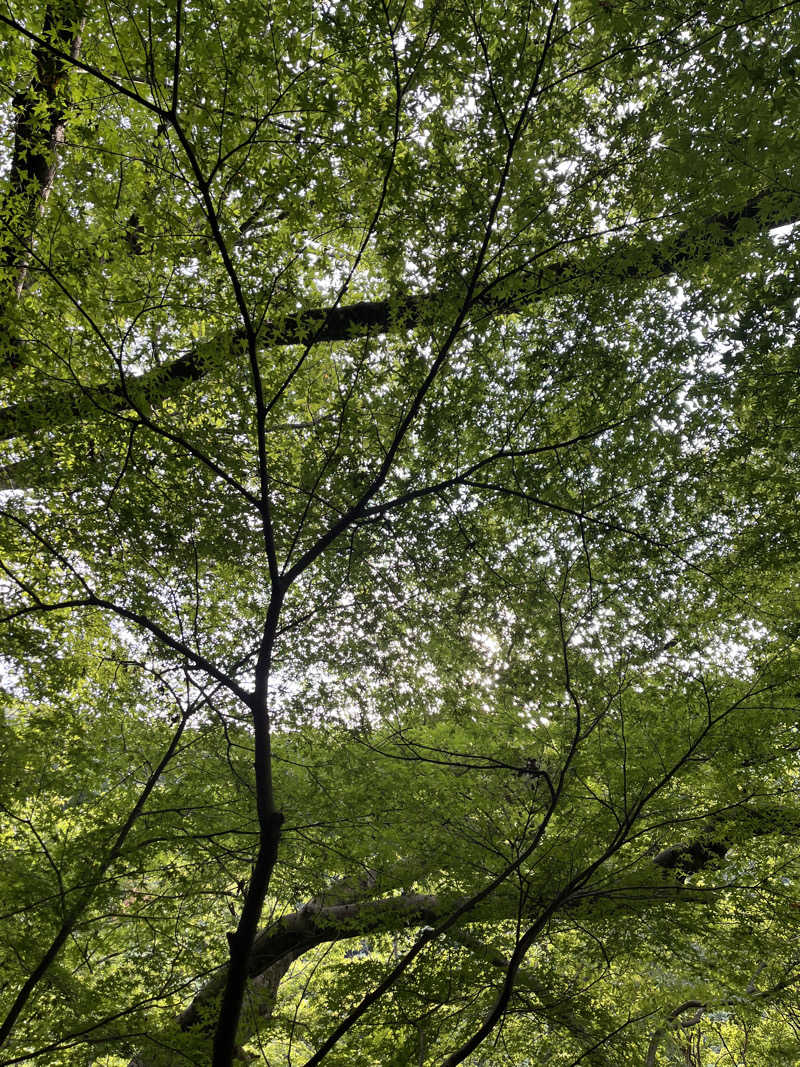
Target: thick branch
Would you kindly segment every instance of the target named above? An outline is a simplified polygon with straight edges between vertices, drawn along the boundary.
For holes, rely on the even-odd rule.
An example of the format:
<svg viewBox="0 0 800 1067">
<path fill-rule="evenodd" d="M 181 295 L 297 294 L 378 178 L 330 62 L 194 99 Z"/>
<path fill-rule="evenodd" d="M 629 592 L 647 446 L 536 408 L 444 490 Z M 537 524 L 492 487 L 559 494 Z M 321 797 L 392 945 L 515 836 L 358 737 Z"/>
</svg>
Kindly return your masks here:
<svg viewBox="0 0 800 1067">
<path fill-rule="evenodd" d="M 308 906 L 284 917 L 263 931 L 257 938 L 249 960 L 248 973 L 252 980 L 263 975 L 288 957 L 295 960 L 318 945 L 381 933 L 390 933 L 439 923 L 466 901 L 444 899 L 436 894 L 404 894 L 399 896 L 330 906 Z M 215 1025 L 217 1008 L 227 977 L 225 966 L 203 987 L 177 1020 L 181 1030 L 205 1033 L 210 1037 Z M 637 901 L 644 906 L 669 900 L 703 902 L 707 901 L 707 891 L 671 885 L 639 887 Z M 469 923 L 490 923 L 517 917 L 519 902 L 515 896 L 509 895 L 486 902 L 469 914 Z M 141 1051 L 130 1067 L 150 1067 L 160 1062 L 156 1053 L 151 1056 Z M 246 1041 L 249 1035 L 245 1016 L 238 1034 L 239 1043 Z M 576 901 L 575 908 L 591 903 L 588 894 Z M 158 1045 L 168 1045 L 168 1038 L 162 1035 Z M 626 900 L 621 906 L 629 910 L 632 901 Z"/>
<path fill-rule="evenodd" d="M 435 894 L 405 894 L 374 900 L 361 900 L 367 887 L 359 882 L 352 890 L 355 900 L 335 905 L 325 904 L 328 896 L 280 919 L 258 935 L 249 962 L 248 973 L 251 979 L 264 975 L 283 960 L 294 960 L 321 944 L 367 936 L 377 932 L 389 933 L 424 925 L 435 925 L 459 907 L 460 901 L 446 900 Z M 726 852 L 728 844 L 703 844 L 703 861 L 694 843 L 681 843 L 662 850 L 649 860 L 653 867 L 664 872 L 664 882 L 646 880 L 641 884 L 594 891 L 590 888 L 575 895 L 564 905 L 572 913 L 582 910 L 590 912 L 599 898 L 605 901 L 605 914 L 613 901 L 624 913 L 635 907 L 661 906 L 665 902 L 708 903 L 708 890 L 683 885 L 682 880 L 688 872 L 684 862 L 691 856 L 693 874 Z M 212 1033 L 218 1001 L 226 980 L 226 967 L 221 969 L 200 991 L 178 1019 L 180 1030 Z M 787 812 L 777 806 L 760 809 L 740 808 L 711 817 L 717 828 L 725 820 L 737 819 L 753 837 L 778 832 L 787 826 Z M 506 896 L 496 896 L 469 914 L 469 923 L 484 923 L 517 918 L 519 901 L 512 893 Z M 141 1052 L 130 1067 L 150 1067 L 157 1059 Z M 249 1035 L 246 1017 L 240 1028 L 238 1040 L 244 1043 Z M 703 835 L 703 841 L 713 841 L 713 828 Z M 677 872 L 677 878 L 666 879 L 667 872 Z M 532 908 L 547 902 L 528 901 Z M 349 883 L 337 891 L 350 892 Z"/>
<path fill-rule="evenodd" d="M 579 255 L 535 268 L 522 268 L 489 283 L 473 295 L 470 314 L 473 320 L 522 312 L 546 296 L 563 291 L 576 284 L 610 286 L 625 282 L 645 281 L 680 272 L 738 244 L 752 233 L 800 221 L 800 194 L 771 188 L 660 241 L 650 238 L 609 242 L 604 253 L 588 262 Z M 241 331 L 221 336 L 184 354 L 172 363 L 127 379 L 127 384 L 78 387 L 72 383 L 44 389 L 30 401 L 0 410 L 0 441 L 106 415 L 130 410 L 130 397 L 138 398 L 151 408 L 181 391 L 187 384 L 228 368 L 243 340 Z M 411 329 L 441 307 L 448 294 L 439 292 L 362 302 L 330 309 L 316 308 L 283 317 L 263 326 L 257 335 L 260 347 L 341 341 L 371 334 L 392 334 Z"/>
<path fill-rule="evenodd" d="M 263 931 L 256 939 L 250 957 L 248 971 L 251 978 L 262 974 L 288 954 L 296 958 L 313 948 L 324 943 L 381 932 L 401 930 L 410 926 L 429 924 L 442 918 L 451 907 L 437 895 L 406 894 L 377 900 L 334 905 L 328 907 L 312 905 L 284 917 Z M 199 992 L 192 1003 L 178 1018 L 181 1029 L 188 1030 L 198 1026 L 204 1028 L 214 1021 L 213 1007 L 224 986 L 226 971 L 221 971 Z"/>
</svg>

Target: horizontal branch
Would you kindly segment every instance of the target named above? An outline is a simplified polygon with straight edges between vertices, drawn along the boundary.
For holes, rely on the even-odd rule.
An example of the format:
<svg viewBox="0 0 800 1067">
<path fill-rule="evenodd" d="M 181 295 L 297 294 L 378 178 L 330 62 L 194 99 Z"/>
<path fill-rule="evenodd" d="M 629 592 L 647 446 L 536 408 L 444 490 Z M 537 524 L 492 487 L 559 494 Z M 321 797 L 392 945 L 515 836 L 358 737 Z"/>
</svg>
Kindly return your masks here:
<svg viewBox="0 0 800 1067">
<path fill-rule="evenodd" d="M 374 872 L 366 882 L 362 879 L 333 888 L 333 894 L 352 893 L 350 901 L 329 905 L 329 895 L 314 899 L 304 907 L 277 920 L 257 936 L 249 966 L 250 979 L 258 979 L 288 957 L 295 960 L 318 945 L 383 933 L 391 933 L 439 923 L 464 903 L 435 894 L 409 893 L 376 899 L 363 899 L 375 877 Z M 703 821 L 703 833 L 695 840 L 672 845 L 647 858 L 651 873 L 664 872 L 654 880 L 646 878 L 637 886 L 629 882 L 624 885 L 578 891 L 564 906 L 571 914 L 583 910 L 590 916 L 599 900 L 604 900 L 604 916 L 611 905 L 622 911 L 672 902 L 708 904 L 709 887 L 695 888 L 684 883 L 687 876 L 724 857 L 731 845 L 726 833 L 735 824 L 739 832 L 755 837 L 796 829 L 798 819 L 780 805 L 738 806 L 713 813 Z M 199 992 L 177 1020 L 180 1031 L 204 1032 L 213 1029 L 218 997 L 225 984 L 226 968 L 222 967 Z M 479 924 L 518 919 L 519 900 L 513 893 L 485 900 L 465 921 Z M 159 1061 L 141 1050 L 130 1067 L 150 1067 Z M 245 1042 L 249 1036 L 245 1019 L 238 1040 Z M 160 1042 L 170 1043 L 167 1035 L 160 1035 Z"/>
<path fill-rule="evenodd" d="M 437 924 L 458 908 L 462 901 L 444 898 L 437 894 L 405 893 L 395 896 L 330 905 L 314 902 L 278 920 L 258 935 L 249 964 L 249 977 L 256 980 L 289 956 L 293 961 L 322 944 L 368 936 L 377 933 L 392 933 Z M 704 865 L 690 843 L 662 849 L 649 863 L 665 873 L 675 871 L 677 876 L 664 881 L 625 886 L 620 894 L 609 888 L 579 892 L 564 905 L 571 912 L 581 909 L 591 911 L 600 898 L 606 902 L 605 915 L 611 902 L 625 912 L 636 906 L 662 906 L 665 902 L 709 903 L 709 890 L 681 884 L 688 870 L 679 860 L 689 853 L 694 861 L 690 873 L 695 873 Z M 211 1032 L 216 1018 L 217 1001 L 225 984 L 226 970 L 224 965 L 202 988 L 177 1020 L 181 1032 Z M 494 897 L 469 914 L 468 922 L 481 924 L 517 919 L 519 902 L 514 894 Z M 751 829 L 755 835 L 781 830 L 782 814 L 777 810 L 754 817 Z M 142 1050 L 131 1062 L 131 1067 L 153 1067 L 160 1062 L 155 1051 L 150 1055 Z M 705 847 L 704 863 L 723 856 L 726 848 Z M 244 1019 L 238 1039 L 243 1043 L 249 1036 Z M 159 1036 L 159 1046 L 169 1046 L 168 1034 Z M 749 829 L 750 811 L 742 810 Z M 359 898 L 364 894 L 362 889 L 354 894 Z"/>
<path fill-rule="evenodd" d="M 266 929 L 256 938 L 249 962 L 249 975 L 253 978 L 263 973 L 287 954 L 296 957 L 319 945 L 347 938 L 366 936 L 378 932 L 389 932 L 432 923 L 441 918 L 452 906 L 437 895 L 405 894 L 381 899 L 326 906 L 311 905 L 284 917 Z M 182 1031 L 215 1021 L 214 1004 L 225 983 L 225 969 L 221 969 L 199 992 L 192 1003 L 178 1018 Z"/>
<path fill-rule="evenodd" d="M 800 221 L 800 194 L 771 188 L 661 240 L 647 238 L 609 241 L 600 255 L 584 261 L 579 255 L 538 267 L 526 266 L 486 283 L 472 298 L 470 316 L 473 321 L 525 311 L 541 299 L 579 284 L 609 286 L 625 282 L 650 280 L 680 272 L 734 246 L 753 233 Z M 35 398 L 0 410 L 0 441 L 30 435 L 74 422 L 132 410 L 132 402 L 152 408 L 203 377 L 227 370 L 243 345 L 242 331 L 234 331 L 197 346 L 172 362 L 140 375 L 130 375 L 125 383 L 87 386 L 71 383 L 43 388 Z M 449 296 L 444 290 L 363 302 L 331 308 L 314 308 L 281 317 L 261 327 L 257 343 L 262 347 L 335 342 L 371 335 L 401 333 L 434 316 Z"/>
</svg>

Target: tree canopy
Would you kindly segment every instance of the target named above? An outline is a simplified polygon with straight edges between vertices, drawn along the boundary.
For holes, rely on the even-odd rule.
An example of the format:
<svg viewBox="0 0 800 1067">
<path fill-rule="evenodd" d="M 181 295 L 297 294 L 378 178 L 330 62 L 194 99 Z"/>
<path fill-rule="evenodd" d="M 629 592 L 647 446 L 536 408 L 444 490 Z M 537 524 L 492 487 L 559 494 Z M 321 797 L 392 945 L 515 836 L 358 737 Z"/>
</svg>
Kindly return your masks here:
<svg viewBox="0 0 800 1067">
<path fill-rule="evenodd" d="M 800 1061 L 798 702 L 800 671 L 798 292 L 800 17 L 797 3 L 606 0 L 372 0 L 333 2 L 7 0 L 0 9 L 0 292 L 0 759 L 0 1065 L 331 1064 L 771 1067 Z"/>
</svg>

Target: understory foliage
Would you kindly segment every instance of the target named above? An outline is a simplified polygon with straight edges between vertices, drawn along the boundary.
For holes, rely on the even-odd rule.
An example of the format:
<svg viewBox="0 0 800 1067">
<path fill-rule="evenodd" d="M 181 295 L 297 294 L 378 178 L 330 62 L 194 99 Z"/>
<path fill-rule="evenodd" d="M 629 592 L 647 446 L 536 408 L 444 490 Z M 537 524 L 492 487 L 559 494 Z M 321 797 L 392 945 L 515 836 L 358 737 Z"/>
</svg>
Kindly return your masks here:
<svg viewBox="0 0 800 1067">
<path fill-rule="evenodd" d="M 798 307 L 800 16 L 796 2 L 721 0 L 694 8 L 669 0 L 358 0 L 151 0 L 4 0 L 0 8 L 0 466 L 0 1065 L 416 1065 L 779 1067 L 800 1062 L 798 706 L 800 686 Z"/>
</svg>

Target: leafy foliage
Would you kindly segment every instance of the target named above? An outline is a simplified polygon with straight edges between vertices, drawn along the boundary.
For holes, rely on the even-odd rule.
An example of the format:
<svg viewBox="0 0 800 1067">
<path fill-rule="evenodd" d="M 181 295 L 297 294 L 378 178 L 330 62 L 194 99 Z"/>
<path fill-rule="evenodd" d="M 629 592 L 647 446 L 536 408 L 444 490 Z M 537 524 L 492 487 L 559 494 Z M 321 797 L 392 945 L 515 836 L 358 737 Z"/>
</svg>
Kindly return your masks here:
<svg viewBox="0 0 800 1067">
<path fill-rule="evenodd" d="M 2 952 L 0 1063 L 157 1065 L 255 1062 L 422 1064 L 788 1064 L 798 1060 L 798 900 L 797 241 L 798 7 L 722 1 L 691 12 L 679 4 L 556 0 L 552 6 L 444 1 L 123 3 L 6 5 L 0 12 L 5 186 L 0 211 L 2 489 L 0 493 Z"/>
</svg>

